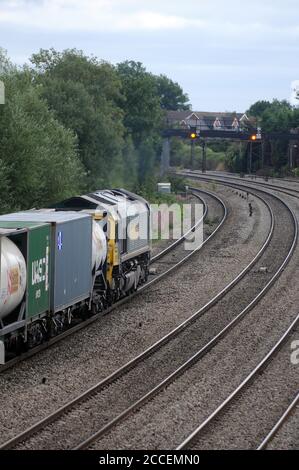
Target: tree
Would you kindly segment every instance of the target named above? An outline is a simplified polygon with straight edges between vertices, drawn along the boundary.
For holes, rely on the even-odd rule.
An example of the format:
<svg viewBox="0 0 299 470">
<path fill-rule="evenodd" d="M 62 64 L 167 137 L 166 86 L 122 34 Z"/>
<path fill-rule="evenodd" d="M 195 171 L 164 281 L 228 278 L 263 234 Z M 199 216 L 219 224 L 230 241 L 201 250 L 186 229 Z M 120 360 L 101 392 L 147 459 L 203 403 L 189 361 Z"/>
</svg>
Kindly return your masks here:
<svg viewBox="0 0 299 470">
<path fill-rule="evenodd" d="M 0 47 L 0 74 L 8 73 L 9 72 L 15 69 L 15 67 L 9 59 L 7 55 L 7 54 L 6 50 Z"/>
<path fill-rule="evenodd" d="M 296 110 L 292 107 L 288 101 L 284 100 L 280 101 L 275 98 L 272 102 L 266 101 L 259 101 L 251 106 L 248 112 L 249 114 L 257 116 L 259 119 L 259 124 L 264 132 L 268 133 L 277 132 L 283 133 L 284 132 L 288 133 L 293 128 L 297 127 L 299 124 L 299 115 Z M 265 147 L 265 158 L 270 164 L 274 165 L 275 169 L 280 171 L 282 167 L 287 165 L 289 139 L 278 138 L 280 139 L 267 139 Z"/>
<path fill-rule="evenodd" d="M 133 189 L 136 184 L 138 180 L 138 166 L 139 162 L 138 153 L 134 146 L 131 136 L 127 136 L 123 150 L 123 159 L 124 163 L 123 180 L 125 184 L 128 189 Z"/>
<path fill-rule="evenodd" d="M 129 61 L 114 66 L 75 49 L 69 49 L 59 52 L 54 49 L 42 50 L 31 56 L 32 66 L 18 69 L 11 64 L 4 51 L 0 50 L 0 75 L 4 76 L 9 101 L 0 115 L 0 133 L 2 140 L 2 148 L 0 154 L 0 176 L 3 188 L 11 196 L 0 202 L 0 210 L 9 207 L 17 209 L 44 205 L 80 191 L 124 185 L 132 189 L 138 183 L 154 181 L 161 153 L 161 132 L 164 121 L 165 109 L 176 107 L 186 107 L 188 99 L 178 84 L 163 76 L 158 77 L 146 71 L 141 63 Z"/>
<path fill-rule="evenodd" d="M 62 126 L 48 108 L 47 104 L 40 96 L 39 90 L 32 83 L 32 74 L 28 70 L 14 71 L 0 75 L 6 86 L 6 104 L 1 107 L 0 124 L 1 145 L 0 150 L 0 174 L 9 193 L 9 210 L 26 209 L 36 206 L 45 206 L 53 202 L 69 196 L 81 190 L 84 176 L 84 172 L 78 158 L 76 138 L 73 133 Z M 7 209 L 7 194 L 1 191 L 0 204 L 2 209 Z"/>
<path fill-rule="evenodd" d="M 257 117 L 261 117 L 265 110 L 267 110 L 270 106 L 271 108 L 271 104 L 269 101 L 261 100 L 259 101 L 258 101 L 251 106 L 247 112 L 248 115 L 251 116 Z"/>
<path fill-rule="evenodd" d="M 290 131 L 292 124 L 293 110 L 290 104 L 286 101 L 273 100 L 273 101 L 264 111 L 261 115 L 261 124 L 263 129 L 268 132 L 286 132 Z"/>
<path fill-rule="evenodd" d="M 186 110 L 190 109 L 190 105 L 188 95 L 184 93 L 181 87 L 178 83 L 173 81 L 164 75 L 160 75 L 156 77 L 158 97 L 159 95 L 161 108 L 167 110 Z"/>
<path fill-rule="evenodd" d="M 34 54 L 31 60 L 35 67 L 36 77 L 36 82 L 41 85 L 41 93 L 64 126 L 74 131 L 78 138 L 80 158 L 87 172 L 89 188 L 94 189 L 119 183 L 119 175 L 122 171 L 122 152 L 124 141 L 123 113 L 118 103 L 122 102 L 123 98 L 120 90 L 121 84 L 116 72 L 112 66 L 93 57 L 87 57 L 80 51 L 74 49 L 64 51 L 60 53 L 52 49 L 48 51 L 41 50 L 38 54 Z M 111 171 L 117 167 L 119 171 Z"/>
<path fill-rule="evenodd" d="M 128 133 L 132 135 L 133 143 L 138 147 L 143 140 L 160 131 L 162 124 L 163 114 L 160 105 L 160 100 L 158 94 L 156 81 L 153 75 L 147 72 L 140 62 L 126 61 L 117 65 L 117 69 L 122 85 L 122 90 L 125 97 L 125 102 L 123 103 L 124 117 L 124 123 Z"/>
</svg>

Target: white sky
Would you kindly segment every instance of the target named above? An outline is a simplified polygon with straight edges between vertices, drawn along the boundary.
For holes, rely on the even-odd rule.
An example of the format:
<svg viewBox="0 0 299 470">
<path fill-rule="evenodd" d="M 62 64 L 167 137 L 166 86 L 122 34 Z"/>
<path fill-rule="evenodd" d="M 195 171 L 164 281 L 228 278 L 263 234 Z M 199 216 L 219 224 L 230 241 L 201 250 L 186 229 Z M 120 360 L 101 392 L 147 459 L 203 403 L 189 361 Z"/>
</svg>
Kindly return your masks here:
<svg viewBox="0 0 299 470">
<path fill-rule="evenodd" d="M 180 83 L 189 95 L 194 109 L 205 110 L 232 110 L 243 111 L 258 99 L 289 98 L 291 82 L 299 78 L 299 0 L 253 0 L 247 1 L 225 0 L 138 0 L 0 0 L 0 46 L 4 47 L 14 62 L 23 63 L 34 52 L 42 48 L 54 47 L 59 50 L 74 47 L 114 63 L 127 59 L 138 60 L 144 63 L 149 70 L 155 73 L 163 73 Z"/>
</svg>

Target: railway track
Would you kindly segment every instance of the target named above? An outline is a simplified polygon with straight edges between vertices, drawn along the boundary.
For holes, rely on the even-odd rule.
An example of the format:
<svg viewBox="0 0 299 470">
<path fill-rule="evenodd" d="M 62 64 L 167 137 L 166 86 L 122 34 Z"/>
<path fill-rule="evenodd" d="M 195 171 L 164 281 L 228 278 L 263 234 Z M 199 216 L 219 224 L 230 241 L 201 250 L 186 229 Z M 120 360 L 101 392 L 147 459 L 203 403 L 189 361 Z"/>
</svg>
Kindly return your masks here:
<svg viewBox="0 0 299 470">
<path fill-rule="evenodd" d="M 250 179 L 261 180 L 262 184 L 266 184 L 269 182 L 267 181 L 266 181 L 264 176 L 260 176 L 251 174 L 245 174 L 243 178 L 242 179 L 246 181 L 246 182 L 250 182 Z M 292 178 L 294 179 L 284 178 L 268 177 L 268 180 L 277 180 L 277 182 L 282 183 L 287 182 L 285 183 L 299 184 L 299 178 Z M 209 175 L 210 174 L 220 177 L 236 177 L 240 179 L 241 179 L 241 177 L 236 173 L 209 171 Z"/>
<path fill-rule="evenodd" d="M 170 267 L 160 274 L 151 279 L 145 284 L 139 287 L 137 291 L 129 296 L 120 300 L 104 311 L 92 316 L 67 330 L 59 335 L 24 353 L 10 360 L 4 365 L 0 365 L 0 373 L 31 357 L 57 343 L 101 318 L 102 316 L 107 314 L 124 304 L 128 303 L 131 299 L 138 295 L 163 278 L 170 274 L 178 267 L 185 262 L 199 250 L 194 250 L 189 252 L 187 256 L 183 256 L 180 260 L 175 263 L 171 263 Z M 203 223 L 208 214 L 208 207 L 205 201 L 199 194 L 204 194 L 210 198 L 214 197 L 223 208 L 224 216 L 215 232 L 215 234 L 225 221 L 227 214 L 226 208 L 224 204 L 216 195 L 214 196 L 208 191 L 194 191 L 193 196 L 203 204 L 203 214 L 198 221 L 194 221 L 194 225 L 178 239 L 176 240 L 152 258 L 151 265 L 157 262 L 172 252 L 184 242 Z M 209 241 L 207 239 L 204 244 Z"/>
<path fill-rule="evenodd" d="M 218 418 L 218 422 L 223 419 L 223 415 L 234 403 L 241 394 L 249 388 L 252 382 L 257 376 L 263 372 L 269 363 L 273 359 L 292 333 L 294 328 L 299 324 L 299 314 L 298 314 L 270 351 L 269 351 L 251 372 L 246 377 L 220 405 L 190 434 L 185 439 L 177 448 L 177 450 L 190 449 L 194 449 L 198 448 L 198 441 L 203 433 L 206 433 L 205 437 L 207 440 L 210 434 L 215 432 L 215 427 L 211 426 Z M 263 449 L 271 440 L 280 426 L 288 417 L 293 408 L 295 407 L 299 399 L 298 395 L 279 421 L 260 445 L 257 449 Z M 228 438 L 231 432 L 228 429 Z"/>
<path fill-rule="evenodd" d="M 263 289 L 258 288 L 254 295 L 242 310 L 236 315 L 205 344 L 198 350 L 198 337 L 195 333 L 199 334 L 196 322 L 204 317 L 205 313 L 218 304 L 222 298 L 243 280 L 273 241 L 274 227 L 274 218 L 269 203 L 265 202 L 269 209 L 272 221 L 268 236 L 261 250 L 246 268 L 224 289 L 207 304 L 188 319 L 142 354 L 103 381 L 68 404 L 8 442 L 2 445 L 1 449 L 16 447 L 19 443 L 24 448 L 47 448 L 53 434 L 57 445 L 57 438 L 62 447 L 85 448 L 89 446 L 96 440 L 105 435 L 119 423 L 150 400 L 167 385 L 175 380 L 212 348 L 245 316 L 270 288 L 284 268 L 292 254 L 297 236 L 297 227 L 294 219 L 294 237 L 288 252 L 284 259 L 279 260 L 274 275 L 269 276 Z M 144 375 L 146 371 L 156 372 L 160 370 L 159 366 L 165 363 L 165 356 L 171 364 L 168 376 L 163 369 L 161 375 L 155 378 L 155 383 L 146 383 L 147 387 L 132 394 L 132 383 L 144 384 L 144 377 L 148 378 L 150 374 Z M 78 443 L 66 443 L 59 440 L 59 436 L 64 437 L 71 429 L 73 434 L 82 432 L 82 426 L 86 429 L 87 438 Z M 91 432 L 90 425 L 85 426 L 84 416 L 99 415 L 99 409 L 102 415 L 97 417 L 102 424 L 95 432 Z M 114 419 L 111 419 L 111 404 L 108 399 L 113 396 Z M 155 358 L 154 352 L 161 354 L 161 346 L 167 346 L 159 359 Z M 135 373 L 137 369 L 137 381 L 133 382 L 130 374 Z M 180 357 L 180 364 L 173 364 L 173 357 Z M 194 354 L 190 354 L 190 343 L 195 347 Z M 153 361 L 145 366 L 143 361 L 149 359 Z M 66 421 L 70 418 L 69 427 L 65 428 Z M 276 196 L 277 204 L 284 204 Z M 104 413 L 108 404 L 109 406 L 108 415 Z M 181 348 L 183 343 L 185 346 L 185 350 Z M 103 396 L 99 402 L 99 394 Z M 118 392 L 114 387 L 119 387 Z M 82 406 L 79 410 L 75 407 Z M 293 214 L 289 212 L 289 218 Z"/>
<path fill-rule="evenodd" d="M 122 300 L 113 306 L 109 311 L 120 306 L 130 300 L 141 292 L 159 281 L 175 270 L 189 259 L 213 238 L 224 223 L 227 217 L 227 210 L 225 205 L 219 197 L 215 196 L 208 191 L 196 191 L 195 197 L 202 202 L 204 208 L 203 215 L 181 238 L 177 240 L 161 252 L 152 258 L 152 264 L 158 261 L 163 257 L 170 253 L 192 234 L 197 227 L 201 225 L 208 214 L 208 207 L 204 199 L 200 195 L 201 193 L 217 202 L 222 212 L 222 217 L 212 234 L 207 237 L 201 246 L 197 246 L 194 250 L 190 251 L 175 264 L 171 263 L 169 268 L 164 272 L 140 287 L 137 292 L 129 297 Z M 50 344 L 54 344 L 64 338 L 79 330 L 89 324 L 97 320 L 98 316 L 94 316 L 83 325 L 73 328 L 54 340 L 37 348 L 26 355 L 27 358 L 40 351 L 47 348 Z M 20 361 L 22 358 L 18 358 L 0 369 L 2 371 L 10 367 Z"/>
<path fill-rule="evenodd" d="M 292 240 L 288 251 L 281 265 L 266 285 L 246 306 L 241 312 L 237 315 L 220 331 L 205 344 L 192 355 L 190 355 L 190 350 L 191 338 L 196 339 L 195 343 L 197 347 L 200 338 L 192 332 L 189 336 L 185 334 L 184 343 L 188 345 L 188 351 L 189 357 L 185 362 L 146 394 L 103 427 L 92 434 L 86 439 L 73 448 L 77 450 L 88 448 L 96 441 L 103 438 L 116 426 L 131 415 L 135 411 L 142 409 L 148 401 L 154 398 L 158 393 L 163 391 L 167 386 L 175 381 L 185 372 L 190 368 L 218 343 L 220 339 L 224 338 L 234 327 L 253 307 L 257 303 L 273 284 L 288 262 L 293 251 L 297 237 L 297 225 L 292 213 L 294 228 L 294 236 Z M 171 358 L 175 357 L 182 349 L 181 347 L 171 352 Z M 110 442 L 108 437 L 108 441 L 103 442 L 104 448 L 109 448 Z M 193 325 L 195 331 L 199 330 L 199 326 Z"/>
<path fill-rule="evenodd" d="M 275 424 L 267 435 L 262 441 L 257 448 L 257 450 L 265 450 L 269 444 L 274 438 L 278 432 L 280 428 L 284 425 L 296 408 L 299 402 L 299 392 L 298 392 L 295 397 L 289 405 L 282 415 Z"/>
<path fill-rule="evenodd" d="M 219 406 L 202 421 L 181 443 L 176 450 L 207 448 L 206 446 L 214 448 L 212 442 L 215 444 L 219 436 L 225 436 L 222 440 L 222 447 L 225 440 L 231 443 L 234 438 L 232 431 L 237 416 L 243 416 L 242 421 L 242 427 L 246 426 L 248 421 L 252 415 L 254 404 L 254 394 L 252 394 L 251 401 L 247 398 L 248 403 L 252 406 L 248 408 L 247 422 L 245 421 L 244 414 L 245 392 L 249 390 L 254 379 L 258 380 L 261 374 L 274 359 L 280 350 L 291 337 L 294 330 L 299 324 L 299 314 L 283 333 L 277 342 L 258 364 L 236 388 L 221 402 Z M 296 396 L 256 449 L 260 450 L 265 449 L 273 439 L 280 428 L 287 420 L 299 402 L 299 395 L 297 391 Z M 293 197 L 299 198 L 299 191 L 294 190 L 290 192 L 278 186 L 271 185 L 269 189 L 273 189 Z M 237 402 L 238 398 L 243 405 L 243 409 L 239 410 Z M 259 383 L 259 389 L 265 390 L 267 382 L 263 386 Z M 279 370 L 282 375 L 287 368 L 286 363 L 284 368 Z M 240 435 L 240 424 L 234 435 Z M 217 183 L 228 185 L 220 180 L 212 180 Z M 278 388 L 279 384 L 274 384 L 270 382 L 272 387 Z M 204 177 L 199 177 L 205 181 L 209 181 L 209 179 Z M 244 187 L 243 185 L 237 185 L 238 189 Z M 264 402 L 264 411 L 267 406 Z M 226 415 L 226 422 L 223 422 Z M 269 184 L 264 186 L 268 188 Z M 258 398 L 262 400 L 263 396 Z M 286 375 L 285 380 L 289 377 Z M 258 384 L 256 388 L 258 391 Z"/>
<path fill-rule="evenodd" d="M 292 188 L 288 188 L 284 186 L 275 185 L 267 182 L 262 182 L 250 179 L 243 180 L 245 179 L 235 176 L 224 175 L 212 174 L 214 173 L 204 175 L 200 174 L 196 174 L 192 171 L 188 172 L 179 173 L 187 177 L 204 179 L 208 180 L 208 179 L 214 182 L 225 180 L 229 181 L 234 180 L 232 181 L 237 181 L 241 184 L 249 185 L 253 185 L 249 187 L 260 186 L 263 188 L 267 188 L 271 190 L 272 189 L 284 194 L 298 198 L 299 198 L 299 190 Z"/>
</svg>

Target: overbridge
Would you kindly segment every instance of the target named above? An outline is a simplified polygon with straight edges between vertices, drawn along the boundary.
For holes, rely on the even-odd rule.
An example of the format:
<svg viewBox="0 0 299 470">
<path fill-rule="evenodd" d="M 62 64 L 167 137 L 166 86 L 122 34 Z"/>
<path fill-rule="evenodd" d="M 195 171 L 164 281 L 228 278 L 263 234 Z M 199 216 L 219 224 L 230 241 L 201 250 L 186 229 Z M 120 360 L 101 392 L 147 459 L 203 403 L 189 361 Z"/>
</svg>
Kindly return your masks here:
<svg viewBox="0 0 299 470">
<path fill-rule="evenodd" d="M 264 165 L 264 146 L 265 142 L 273 140 L 283 140 L 289 142 L 289 166 L 293 168 L 293 149 L 298 148 L 298 144 L 294 143 L 299 141 L 299 133 L 295 131 L 285 132 L 264 132 L 259 128 L 249 126 L 245 129 L 232 127 L 224 129 L 218 128 L 207 128 L 207 125 L 203 128 L 196 126 L 188 126 L 188 128 L 170 128 L 166 129 L 162 132 L 163 142 L 163 146 L 161 160 L 161 173 L 164 174 L 168 170 L 170 165 L 171 137 L 177 137 L 190 140 L 191 144 L 191 158 L 190 167 L 194 168 L 195 150 L 195 144 L 199 145 L 202 149 L 202 171 L 206 172 L 206 146 L 208 142 L 223 140 L 239 142 L 248 142 L 247 172 L 252 173 L 252 163 L 254 157 L 258 158 L 261 162 L 262 169 Z"/>
</svg>

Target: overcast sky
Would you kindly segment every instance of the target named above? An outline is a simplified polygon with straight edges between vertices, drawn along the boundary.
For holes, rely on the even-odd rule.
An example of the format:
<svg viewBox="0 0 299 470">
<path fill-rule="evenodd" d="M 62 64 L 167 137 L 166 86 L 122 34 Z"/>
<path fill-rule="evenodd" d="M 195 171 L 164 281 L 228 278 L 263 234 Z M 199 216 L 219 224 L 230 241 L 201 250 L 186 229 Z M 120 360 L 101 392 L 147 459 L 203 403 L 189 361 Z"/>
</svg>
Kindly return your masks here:
<svg viewBox="0 0 299 470">
<path fill-rule="evenodd" d="M 257 99 L 289 99 L 291 82 L 299 78 L 299 0 L 158 0 L 0 0 L 0 46 L 5 48 L 13 61 L 21 64 L 40 48 L 54 47 L 59 50 L 74 47 L 114 63 L 128 59 L 142 61 L 150 72 L 165 74 L 180 83 L 189 96 L 194 109 L 210 111 L 244 111 Z"/>
</svg>

